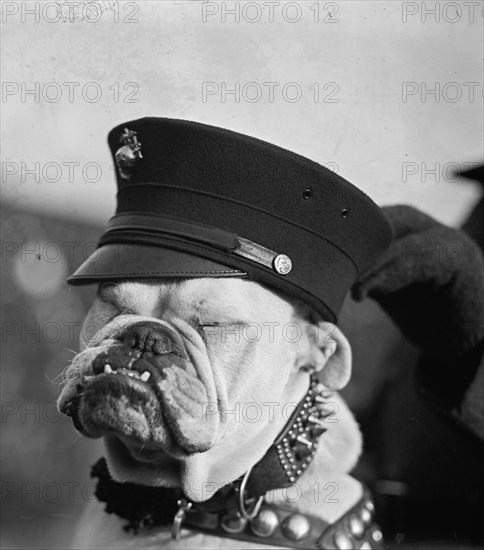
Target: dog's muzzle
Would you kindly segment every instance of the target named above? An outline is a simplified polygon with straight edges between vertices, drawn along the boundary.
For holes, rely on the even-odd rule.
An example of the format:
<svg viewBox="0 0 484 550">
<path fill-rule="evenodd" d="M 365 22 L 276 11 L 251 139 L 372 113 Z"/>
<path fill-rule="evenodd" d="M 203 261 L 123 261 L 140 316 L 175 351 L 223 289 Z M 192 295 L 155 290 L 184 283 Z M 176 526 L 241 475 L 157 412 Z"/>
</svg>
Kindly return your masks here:
<svg viewBox="0 0 484 550">
<path fill-rule="evenodd" d="M 67 384 L 59 400 L 59 409 L 71 417 L 77 429 L 86 436 L 96 438 L 110 433 L 163 449 L 174 454 L 180 451 L 189 453 L 206 451 L 214 444 L 217 426 L 213 419 L 202 420 L 204 406 L 209 400 L 209 392 L 187 352 L 182 338 L 176 329 L 166 322 L 157 320 L 108 325 L 94 337 L 88 348 L 76 356 L 68 374 Z"/>
</svg>

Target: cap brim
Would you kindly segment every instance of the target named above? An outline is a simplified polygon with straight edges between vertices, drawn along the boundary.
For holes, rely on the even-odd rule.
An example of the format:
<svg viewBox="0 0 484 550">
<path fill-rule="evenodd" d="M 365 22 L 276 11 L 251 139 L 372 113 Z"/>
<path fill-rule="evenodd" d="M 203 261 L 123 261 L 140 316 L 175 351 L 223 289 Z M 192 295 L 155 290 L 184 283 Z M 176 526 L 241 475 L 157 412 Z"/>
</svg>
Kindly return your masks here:
<svg viewBox="0 0 484 550">
<path fill-rule="evenodd" d="M 92 254 L 67 280 L 68 284 L 75 285 L 88 284 L 102 281 L 126 279 L 141 279 L 174 277 L 179 278 L 214 277 L 247 277 L 246 272 L 197 256 L 169 248 L 136 244 L 104 244 Z"/>
</svg>

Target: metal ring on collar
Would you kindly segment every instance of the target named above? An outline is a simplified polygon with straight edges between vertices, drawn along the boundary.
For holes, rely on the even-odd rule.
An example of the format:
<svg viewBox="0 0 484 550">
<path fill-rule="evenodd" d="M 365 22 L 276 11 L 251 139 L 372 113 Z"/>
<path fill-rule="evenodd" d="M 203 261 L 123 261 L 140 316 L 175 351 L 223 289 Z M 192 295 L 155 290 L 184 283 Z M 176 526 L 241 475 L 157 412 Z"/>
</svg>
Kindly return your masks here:
<svg viewBox="0 0 484 550">
<path fill-rule="evenodd" d="M 261 506 L 264 499 L 264 495 L 260 496 L 254 506 L 250 512 L 248 512 L 245 504 L 244 497 L 246 485 L 252 469 L 251 467 L 246 473 L 243 478 L 239 488 L 238 501 L 238 507 L 240 515 L 247 520 L 251 520 L 255 518 L 258 514 Z"/>
</svg>

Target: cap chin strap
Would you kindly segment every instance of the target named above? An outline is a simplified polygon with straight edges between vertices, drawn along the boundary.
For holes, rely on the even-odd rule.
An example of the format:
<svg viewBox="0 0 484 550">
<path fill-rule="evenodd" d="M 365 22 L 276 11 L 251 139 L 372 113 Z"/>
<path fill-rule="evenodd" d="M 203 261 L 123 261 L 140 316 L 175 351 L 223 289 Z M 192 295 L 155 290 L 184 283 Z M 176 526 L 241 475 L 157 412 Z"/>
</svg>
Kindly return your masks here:
<svg viewBox="0 0 484 550">
<path fill-rule="evenodd" d="M 176 239 L 185 239 L 189 241 L 196 241 L 225 252 L 241 256 L 276 271 L 282 275 L 288 274 L 292 268 L 292 263 L 286 255 L 271 250 L 259 244 L 229 232 L 202 224 L 170 217 L 145 213 L 141 214 L 135 212 L 129 213 L 117 214 L 110 219 L 106 232 L 99 244 L 103 244 L 136 241 L 136 234 L 171 236 Z"/>
<path fill-rule="evenodd" d="M 330 537 L 333 548 L 336 524 L 331 525 L 318 517 L 291 513 L 286 507 L 282 508 L 264 501 L 264 497 L 268 491 L 286 488 L 294 485 L 310 463 L 317 449 L 319 437 L 326 431 L 325 421 L 336 412 L 334 404 L 327 400 L 333 395 L 312 376 L 310 387 L 284 428 L 261 460 L 242 477 L 222 488 L 209 500 L 199 503 L 190 502 L 180 489 L 154 488 L 128 483 L 118 483 L 111 479 L 104 458 L 99 460 L 92 468 L 91 476 L 99 478 L 96 490 L 96 498 L 107 503 L 106 510 L 128 520 L 125 530 L 137 533 L 140 528 L 172 525 L 172 538 L 178 539 L 182 527 L 222 537 L 292 548 L 308 548 L 324 537 Z M 374 534 L 381 539 L 381 534 L 375 527 L 371 529 L 373 508 L 366 489 L 365 494 L 358 504 L 343 517 L 357 513 L 354 530 L 362 543 Z M 357 548 L 377 548 L 375 536 L 371 546 L 349 546 Z M 319 545 L 313 548 L 325 548 Z"/>
</svg>

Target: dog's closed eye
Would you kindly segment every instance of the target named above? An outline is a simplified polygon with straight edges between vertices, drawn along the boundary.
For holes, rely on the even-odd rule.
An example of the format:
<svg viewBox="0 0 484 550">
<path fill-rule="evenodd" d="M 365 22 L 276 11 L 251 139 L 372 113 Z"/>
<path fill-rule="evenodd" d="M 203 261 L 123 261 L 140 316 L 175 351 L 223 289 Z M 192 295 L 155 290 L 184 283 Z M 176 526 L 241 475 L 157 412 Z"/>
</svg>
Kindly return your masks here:
<svg viewBox="0 0 484 550">
<path fill-rule="evenodd" d="M 212 321 L 214 322 L 210 322 L 198 323 L 198 327 L 205 328 L 227 328 L 236 326 L 240 327 L 244 327 L 249 325 L 252 324 L 244 321 L 226 321 L 222 322 Z"/>
</svg>

